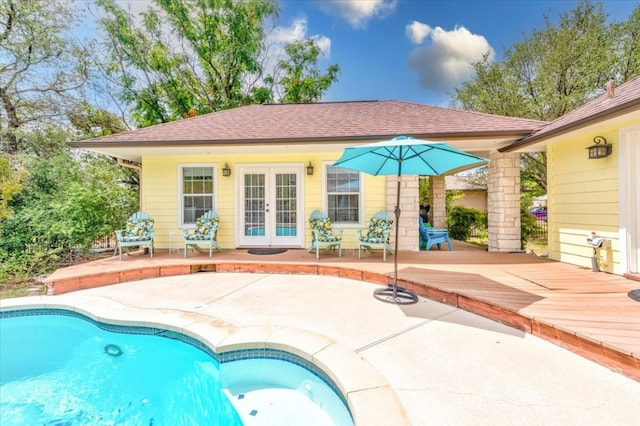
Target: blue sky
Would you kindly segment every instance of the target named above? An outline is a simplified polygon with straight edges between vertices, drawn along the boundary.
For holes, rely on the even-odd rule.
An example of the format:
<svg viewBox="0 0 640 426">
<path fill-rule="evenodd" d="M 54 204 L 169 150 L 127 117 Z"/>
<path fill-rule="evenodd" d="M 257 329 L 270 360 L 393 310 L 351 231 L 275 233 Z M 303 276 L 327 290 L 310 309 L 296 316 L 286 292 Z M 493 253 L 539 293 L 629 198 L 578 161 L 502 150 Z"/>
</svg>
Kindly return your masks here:
<svg viewBox="0 0 640 426">
<path fill-rule="evenodd" d="M 504 48 L 524 39 L 535 29 L 543 29 L 545 13 L 556 23 L 561 14 L 575 8 L 579 1 L 567 0 L 495 0 L 491 1 L 381 0 L 280 0 L 280 16 L 277 33 L 282 40 L 313 36 L 327 53 L 319 65 L 323 69 L 329 64 L 337 63 L 341 69 L 339 80 L 325 94 L 324 101 L 391 99 L 447 106 L 453 86 L 469 77 L 470 63 L 480 58 L 483 52 L 491 48 L 497 60 L 501 58 Z M 638 3 L 630 0 L 610 0 L 602 3 L 610 20 L 626 21 Z"/>
</svg>

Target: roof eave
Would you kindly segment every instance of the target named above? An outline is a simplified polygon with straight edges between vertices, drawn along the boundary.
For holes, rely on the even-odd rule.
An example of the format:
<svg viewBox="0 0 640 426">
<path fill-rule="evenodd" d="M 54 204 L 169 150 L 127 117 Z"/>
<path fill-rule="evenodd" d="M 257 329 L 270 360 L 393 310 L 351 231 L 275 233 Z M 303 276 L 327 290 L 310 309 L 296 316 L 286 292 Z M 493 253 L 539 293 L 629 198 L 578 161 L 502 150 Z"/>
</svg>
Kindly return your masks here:
<svg viewBox="0 0 640 426">
<path fill-rule="evenodd" d="M 205 140 L 176 140 L 156 141 L 126 140 L 104 141 L 97 139 L 67 142 L 68 145 L 74 148 L 87 148 L 148 147 L 187 146 L 214 145 L 224 145 L 281 144 L 300 143 L 323 143 L 341 141 L 364 141 L 389 139 L 398 136 L 397 134 L 378 134 L 376 135 L 342 136 L 320 137 L 281 138 L 247 139 Z M 485 131 L 424 133 L 416 133 L 409 135 L 417 138 L 430 139 L 461 139 L 495 137 L 522 137 L 530 134 L 535 129 L 518 129 L 514 130 Z"/>
<path fill-rule="evenodd" d="M 498 149 L 499 152 L 512 152 L 544 141 L 569 132 L 581 127 L 585 127 L 590 124 L 609 119 L 631 112 L 640 106 L 640 99 L 634 99 L 634 100 L 610 109 L 585 117 L 553 130 L 537 135 L 532 136 L 515 142 L 505 147 Z"/>
</svg>

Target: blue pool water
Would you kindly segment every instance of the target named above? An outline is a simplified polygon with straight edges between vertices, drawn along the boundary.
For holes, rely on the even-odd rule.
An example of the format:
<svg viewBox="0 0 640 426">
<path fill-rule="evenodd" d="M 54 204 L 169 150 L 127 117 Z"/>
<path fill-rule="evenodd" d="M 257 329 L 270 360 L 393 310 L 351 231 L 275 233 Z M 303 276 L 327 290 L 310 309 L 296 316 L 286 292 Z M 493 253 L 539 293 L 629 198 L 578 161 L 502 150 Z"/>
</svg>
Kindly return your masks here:
<svg viewBox="0 0 640 426">
<path fill-rule="evenodd" d="M 46 309 L 0 313 L 0 424 L 4 426 L 33 424 L 52 425 L 229 425 L 294 424 L 315 425 L 354 425 L 343 400 L 334 391 L 333 386 L 320 372 L 303 368 L 306 361 L 286 352 L 261 349 L 231 352 L 218 356 L 201 343 L 184 335 L 147 327 L 116 326 L 100 323 L 70 311 Z"/>
</svg>

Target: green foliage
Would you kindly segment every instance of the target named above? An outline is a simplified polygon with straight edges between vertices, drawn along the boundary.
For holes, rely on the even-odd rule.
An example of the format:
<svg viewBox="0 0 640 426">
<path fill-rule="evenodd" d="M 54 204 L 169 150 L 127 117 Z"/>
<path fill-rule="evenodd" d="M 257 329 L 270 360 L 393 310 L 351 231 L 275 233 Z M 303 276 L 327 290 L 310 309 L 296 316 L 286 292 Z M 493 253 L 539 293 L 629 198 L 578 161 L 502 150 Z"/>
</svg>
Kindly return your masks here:
<svg viewBox="0 0 640 426">
<path fill-rule="evenodd" d="M 549 121 L 558 118 L 604 92 L 607 80 L 613 79 L 622 83 L 640 74 L 640 5 L 636 8 L 627 22 L 609 24 L 601 3 L 588 0 L 581 0 L 573 10 L 562 15 L 557 23 L 547 16 L 545 28 L 533 30 L 524 41 L 515 43 L 504 51 L 502 62 L 492 63 L 488 56 L 474 65 L 475 77 L 456 89 L 453 105 L 463 109 L 500 115 Z M 522 157 L 523 168 L 522 175 L 523 186 L 541 193 L 546 193 L 546 157 L 544 153 L 524 153 Z"/>
<path fill-rule="evenodd" d="M 455 206 L 449 210 L 447 217 L 447 229 L 448 227 L 450 237 L 462 241 L 467 241 L 471 235 L 471 229 L 474 227 L 487 227 L 487 215 L 479 210 L 459 206 Z"/>
<path fill-rule="evenodd" d="M 521 219 L 521 249 L 525 248 L 526 244 L 532 236 L 538 230 L 539 226 L 536 217 L 528 213 L 528 207 L 523 203 L 521 203 L 520 217 Z"/>
<path fill-rule="evenodd" d="M 543 120 L 553 120 L 580 106 L 603 91 L 607 80 L 621 77 L 615 73 L 616 64 L 621 61 L 626 62 L 630 52 L 616 49 L 624 40 L 622 33 L 615 24 L 607 25 L 607 16 L 603 11 L 601 3 L 594 3 L 588 0 L 582 0 L 575 9 L 562 15 L 557 24 L 547 17 L 545 29 L 535 30 L 524 40 L 505 50 L 502 63 L 491 63 L 487 56 L 475 65 L 476 77 L 456 90 L 455 104 L 465 109 L 495 114 Z M 635 76 L 640 70 L 636 69 Z"/>
<path fill-rule="evenodd" d="M 14 194 L 9 203 L 12 213 L 0 221 L 0 278 L 17 278 L 47 273 L 73 256 L 76 251 L 89 248 L 95 240 L 107 236 L 123 224 L 130 213 L 137 210 L 137 195 L 123 184 L 126 177 L 122 170 L 110 159 L 100 156 L 80 155 L 76 152 L 64 151 L 50 158 L 36 157 L 28 160 L 24 167 L 30 172 L 22 181 L 22 190 Z"/>
<path fill-rule="evenodd" d="M 67 115 L 69 120 L 75 129 L 81 133 L 81 138 L 92 138 L 119 133 L 128 130 L 122 120 L 109 111 L 91 106 L 88 102 L 85 101 L 73 106 Z"/>
<path fill-rule="evenodd" d="M 24 130 L 54 124 L 64 116 L 66 108 L 76 102 L 88 77 L 88 60 L 89 56 L 69 33 L 71 23 L 78 18 L 76 4 L 62 0 L 2 0 L 0 4 L 0 90 L 2 101 L 0 105 L 0 149 L 11 155 L 28 150 L 24 145 Z"/>
<path fill-rule="evenodd" d="M 339 71 L 338 65 L 331 65 L 328 69 L 326 74 L 321 75 L 318 69 L 315 67 L 321 50 L 311 38 L 301 42 L 294 42 L 288 45 L 285 49 L 289 57 L 288 60 L 283 60 L 279 62 L 280 69 L 284 71 L 284 76 L 280 79 L 280 84 L 283 88 L 284 94 L 280 101 L 288 103 L 310 103 L 319 101 L 324 93 L 337 78 Z"/>
<path fill-rule="evenodd" d="M 15 170 L 8 157 L 2 156 L 0 159 L 0 220 L 7 217 L 11 211 L 8 206 L 13 196 L 21 190 L 22 186 L 20 182 L 25 172 Z"/>
<path fill-rule="evenodd" d="M 614 63 L 614 75 L 619 76 L 620 81 L 626 81 L 640 75 L 640 5 L 632 13 L 627 22 L 613 24 L 613 33 L 617 41 L 617 47 L 619 52 L 619 57 L 623 59 Z"/>
<path fill-rule="evenodd" d="M 154 0 L 152 7 L 141 14 L 141 21 L 120 7 L 115 0 L 97 0 L 105 13 L 99 23 L 109 38 L 104 44 L 108 57 L 98 62 L 106 63 L 105 72 L 120 82 L 119 98 L 131 108 L 134 121 L 140 128 L 251 103 L 273 102 L 276 88 L 284 91 L 283 102 L 316 102 L 335 80 L 338 72 L 337 64 L 330 66 L 325 74 L 321 74 L 316 67 L 320 50 L 311 39 L 293 43 L 285 48 L 289 59 L 281 62 L 274 75 L 284 74 L 281 79 L 266 75 L 262 65 L 266 62 L 267 48 L 267 23 L 276 19 L 278 12 L 277 2 L 270 0 Z"/>
</svg>

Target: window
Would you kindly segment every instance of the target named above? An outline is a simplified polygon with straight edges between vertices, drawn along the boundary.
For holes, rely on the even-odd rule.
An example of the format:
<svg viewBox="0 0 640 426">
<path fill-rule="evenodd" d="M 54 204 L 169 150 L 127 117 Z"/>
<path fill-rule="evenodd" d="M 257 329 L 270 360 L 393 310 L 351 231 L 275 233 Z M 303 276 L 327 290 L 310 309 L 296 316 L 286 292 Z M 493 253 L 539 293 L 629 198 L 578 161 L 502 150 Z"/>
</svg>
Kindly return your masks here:
<svg viewBox="0 0 640 426">
<path fill-rule="evenodd" d="M 327 213 L 332 223 L 339 224 L 355 224 L 360 223 L 360 208 L 361 202 L 360 177 L 360 173 L 356 171 L 327 165 L 326 168 L 326 191 Z"/>
<path fill-rule="evenodd" d="M 214 208 L 214 184 L 213 180 L 214 172 L 214 168 L 210 166 L 201 166 L 197 167 L 181 167 L 181 224 L 195 224 L 196 220 L 204 213 Z"/>
</svg>

